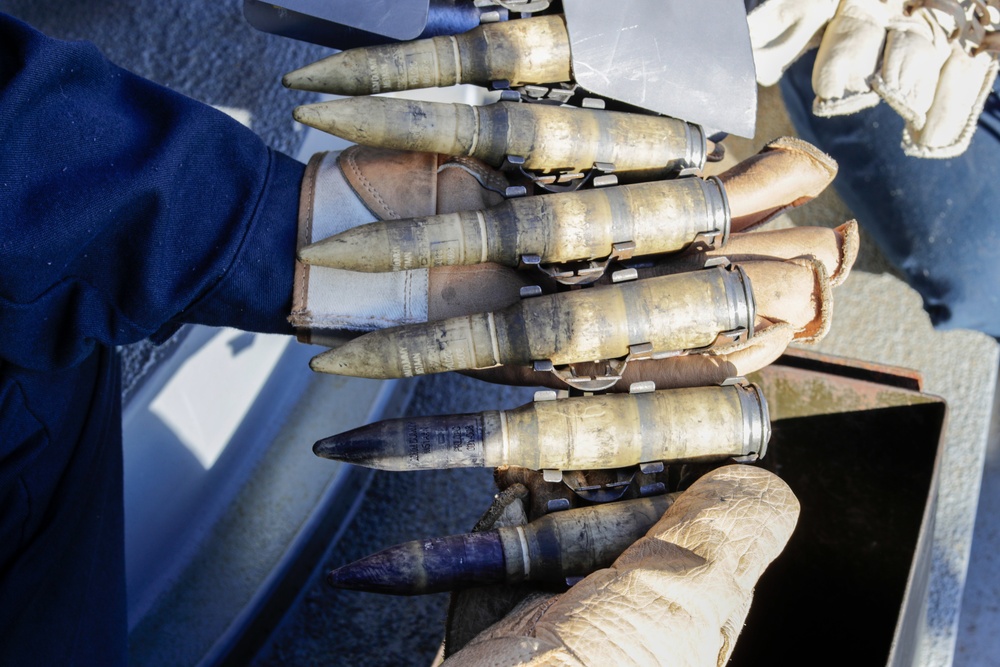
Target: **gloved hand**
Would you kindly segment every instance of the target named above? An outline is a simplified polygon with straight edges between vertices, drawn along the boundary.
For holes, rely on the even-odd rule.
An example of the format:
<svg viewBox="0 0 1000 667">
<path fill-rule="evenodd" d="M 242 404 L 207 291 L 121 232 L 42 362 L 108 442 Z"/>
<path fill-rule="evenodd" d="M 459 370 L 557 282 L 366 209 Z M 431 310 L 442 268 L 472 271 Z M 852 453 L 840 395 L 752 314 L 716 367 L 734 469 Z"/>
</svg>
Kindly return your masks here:
<svg viewBox="0 0 1000 667">
<path fill-rule="evenodd" d="M 503 174 L 473 160 L 436 155 L 353 146 L 340 153 L 316 154 L 310 162 L 303 180 L 299 225 L 300 247 L 357 225 L 380 219 L 394 219 L 481 208 L 499 203 L 508 184 Z M 445 318 L 458 313 L 501 307 L 517 300 L 520 287 L 529 283 L 526 277 L 491 264 L 378 274 L 367 274 L 303 264 L 297 263 L 293 310 L 289 319 L 305 342 L 338 343 L 337 332 L 365 330 Z"/>
<path fill-rule="evenodd" d="M 1000 2 L 993 0 L 839 0 L 769 0 L 752 10 L 748 17 L 759 81 L 763 86 L 776 83 L 785 69 L 822 36 L 813 71 L 814 113 L 822 117 L 854 113 L 884 100 L 907 121 L 901 143 L 906 154 L 918 157 L 949 158 L 965 152 L 997 73 L 997 53 L 1000 47 Z"/>
<path fill-rule="evenodd" d="M 550 664 L 587 665 L 726 664 L 749 610 L 754 586 L 767 565 L 781 552 L 795 527 L 799 511 L 798 501 L 784 482 L 766 470 L 744 466 L 726 466 L 705 474 L 680 496 L 647 535 L 628 548 L 610 568 L 593 573 L 559 596 L 533 591 L 523 586 L 472 590 L 454 595 L 445 646 L 448 657 L 444 665 L 533 665 Z M 524 522 L 526 496 L 540 492 L 537 484 L 529 491 L 519 484 L 505 488 L 481 529 Z"/>
<path fill-rule="evenodd" d="M 819 194 L 835 175 L 836 165 L 827 157 L 801 140 L 781 139 L 719 176 L 727 189 L 734 233 L 724 248 L 706 253 L 693 246 L 642 275 L 657 275 L 700 269 L 709 257 L 723 255 L 748 266 L 758 299 L 757 336 L 748 344 L 737 344 L 713 353 L 630 365 L 629 380 L 654 379 L 659 388 L 711 383 L 756 370 L 780 355 L 794 336 L 805 342 L 821 337 L 828 326 L 830 287 L 845 279 L 857 251 L 857 228 L 851 224 L 835 230 L 808 228 L 762 233 L 742 233 L 792 206 L 800 205 Z M 507 183 L 502 174 L 474 160 L 356 147 L 339 156 L 317 156 L 308 170 L 303 189 L 301 232 L 303 242 L 319 239 L 346 227 L 376 217 L 388 219 L 483 207 L 497 202 Z M 293 323 L 308 330 L 383 327 L 494 310 L 519 300 L 519 287 L 540 282 L 541 275 L 491 264 L 464 267 L 442 267 L 393 273 L 357 273 L 318 266 L 299 265 Z M 482 373 L 485 380 L 559 385 L 553 377 L 516 366 Z M 303 336 L 320 343 L 327 340 L 314 332 Z"/>
<path fill-rule="evenodd" d="M 754 583 L 768 563 L 781 551 L 797 520 L 798 504 L 788 487 L 761 469 L 733 467 L 714 472 L 688 490 L 654 528 L 607 569 L 595 573 L 561 596 L 533 595 L 451 659 L 457 664 L 646 664 L 657 661 L 726 662 L 746 616 Z M 779 354 L 793 337 L 809 338 L 823 335 L 829 312 L 829 285 L 847 275 L 856 247 L 856 229 L 794 230 L 790 233 L 743 233 L 776 213 L 814 198 L 833 178 L 836 165 L 813 148 L 793 141 L 781 141 L 720 177 L 727 186 L 734 233 L 730 244 L 718 253 L 736 250 L 756 288 L 759 335 L 743 348 L 736 344 L 723 354 L 640 362 L 628 368 L 662 369 L 669 382 L 705 384 L 759 368 Z M 594 111 L 510 104 L 488 110 L 390 103 L 375 99 L 300 110 L 298 118 L 362 142 L 480 156 L 496 168 L 505 157 L 524 158 L 526 168 L 547 171 L 609 163 L 638 179 L 649 168 L 663 175 L 687 169 L 705 157 L 704 132 L 679 120 L 639 116 L 602 121 Z M 413 373 L 430 356 L 452 359 L 442 318 L 494 311 L 519 299 L 518 289 L 529 282 L 553 289 L 539 274 L 489 264 L 352 275 L 331 267 L 300 265 L 293 323 L 313 330 L 346 328 L 362 331 L 400 324 L 412 324 L 394 332 L 437 331 L 436 345 L 419 347 L 403 367 Z M 303 188 L 300 254 L 306 244 L 362 222 L 483 208 L 496 202 L 507 184 L 499 173 L 479 162 L 427 154 L 357 148 L 313 161 Z M 422 45 L 338 58 L 343 67 L 322 66 L 328 72 L 338 72 L 351 93 L 451 82 L 479 68 L 480 53 L 465 40 L 441 39 Z M 694 246 L 682 255 L 644 270 L 657 276 L 701 266 L 710 253 Z M 412 353 L 384 334 L 371 335 L 389 343 L 377 356 L 359 354 L 360 366 L 385 368 Z M 532 82 L 516 69 L 504 70 L 516 49 L 500 48 L 487 77 Z M 543 43 L 537 61 L 565 60 L 554 36 Z M 529 24 L 514 21 L 483 41 L 508 40 Z M 632 124 L 651 128 L 643 145 L 630 141 Z M 530 371 L 501 368 L 502 381 Z M 307 83 L 317 69 L 291 76 Z M 515 494 L 500 494 L 513 513 Z M 402 256 L 393 266 L 414 266 Z M 662 153 L 666 144 L 674 151 L 668 160 Z M 678 373 L 691 365 L 697 372 Z"/>
</svg>

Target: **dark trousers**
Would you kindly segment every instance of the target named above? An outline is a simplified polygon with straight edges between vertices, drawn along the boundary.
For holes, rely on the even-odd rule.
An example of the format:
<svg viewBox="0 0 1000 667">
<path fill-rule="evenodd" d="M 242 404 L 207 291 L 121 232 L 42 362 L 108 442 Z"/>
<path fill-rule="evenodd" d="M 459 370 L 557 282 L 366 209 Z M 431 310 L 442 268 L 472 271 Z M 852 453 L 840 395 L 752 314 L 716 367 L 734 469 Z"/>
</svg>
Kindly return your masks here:
<svg viewBox="0 0 1000 667">
<path fill-rule="evenodd" d="M 811 111 L 814 95 L 810 81 L 815 52 L 810 52 L 791 67 L 780 84 L 790 117 L 801 137 L 833 156 L 840 165 L 834 187 L 855 214 L 865 233 L 920 294 L 934 325 L 940 328 L 970 328 L 1000 338 L 1000 96 L 1000 83 L 995 84 L 967 153 L 949 160 L 919 159 L 905 156 L 900 147 L 903 120 L 885 103 L 852 115 L 829 118 L 816 117 Z"/>
</svg>

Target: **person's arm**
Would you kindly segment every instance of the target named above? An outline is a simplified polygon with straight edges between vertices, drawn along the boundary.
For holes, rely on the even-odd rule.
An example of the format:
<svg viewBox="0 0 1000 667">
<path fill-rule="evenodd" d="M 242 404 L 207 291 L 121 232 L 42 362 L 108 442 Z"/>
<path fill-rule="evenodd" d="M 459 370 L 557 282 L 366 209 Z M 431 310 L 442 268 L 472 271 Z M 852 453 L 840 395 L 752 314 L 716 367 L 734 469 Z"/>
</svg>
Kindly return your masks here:
<svg viewBox="0 0 1000 667">
<path fill-rule="evenodd" d="M 110 64 L 91 43 L 54 41 L 11 17 L 0 15 L 0 231 L 0 358 L 27 369 L 49 370 L 77 364 L 98 345 L 128 344 L 150 336 L 166 337 L 184 322 L 222 325 L 267 332 L 293 333 L 286 320 L 290 307 L 299 187 L 304 166 L 266 147 L 253 132 L 211 107 L 166 89 Z"/>
</svg>

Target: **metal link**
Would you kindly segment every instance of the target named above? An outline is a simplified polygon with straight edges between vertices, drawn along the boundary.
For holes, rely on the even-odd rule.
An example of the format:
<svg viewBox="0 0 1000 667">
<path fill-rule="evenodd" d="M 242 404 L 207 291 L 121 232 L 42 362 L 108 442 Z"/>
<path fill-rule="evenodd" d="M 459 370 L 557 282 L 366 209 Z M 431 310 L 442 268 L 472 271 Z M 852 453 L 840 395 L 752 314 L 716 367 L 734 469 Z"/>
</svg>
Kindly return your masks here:
<svg viewBox="0 0 1000 667">
<path fill-rule="evenodd" d="M 498 5 L 512 11 L 532 13 L 548 9 L 552 0 L 492 0 L 493 4 Z"/>
<path fill-rule="evenodd" d="M 949 40 L 956 40 L 972 55 L 987 52 L 995 55 L 1000 52 L 1000 0 L 908 0 L 903 9 L 907 15 L 920 8 L 937 11 L 949 16 L 956 26 L 949 36 Z"/>
</svg>

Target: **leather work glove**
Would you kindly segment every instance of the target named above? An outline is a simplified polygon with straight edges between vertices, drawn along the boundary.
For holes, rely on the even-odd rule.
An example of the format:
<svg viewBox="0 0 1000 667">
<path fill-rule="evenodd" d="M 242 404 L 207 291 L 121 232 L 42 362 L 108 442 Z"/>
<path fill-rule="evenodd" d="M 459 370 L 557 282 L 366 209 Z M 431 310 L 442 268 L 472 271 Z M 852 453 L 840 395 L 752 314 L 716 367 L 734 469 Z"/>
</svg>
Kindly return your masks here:
<svg viewBox="0 0 1000 667">
<path fill-rule="evenodd" d="M 420 153 L 352 146 L 341 153 L 319 153 L 311 159 L 304 177 L 300 207 L 299 233 L 300 247 L 352 227 L 375 220 L 405 218 L 489 207 L 502 201 L 508 183 L 503 174 L 475 160 Z M 520 287 L 529 284 L 530 278 L 492 264 L 407 271 L 396 273 L 370 274 L 297 263 L 293 310 L 289 321 L 299 329 L 301 341 L 336 344 L 345 330 L 359 332 L 404 324 L 437 320 L 456 314 L 501 307 L 517 300 Z"/>
<path fill-rule="evenodd" d="M 787 138 L 774 141 L 757 154 L 719 175 L 727 190 L 734 232 L 725 247 L 707 253 L 694 246 L 639 273 L 646 276 L 700 269 L 711 257 L 724 256 L 745 266 L 754 284 L 758 303 L 757 333 L 748 344 L 735 344 L 711 353 L 629 365 L 627 378 L 615 389 L 626 390 L 629 382 L 652 378 L 659 388 L 709 384 L 759 369 L 780 355 L 793 337 L 803 342 L 820 339 L 828 327 L 831 287 L 844 281 L 857 252 L 857 229 L 853 222 L 837 229 L 803 228 L 770 232 L 745 232 L 789 208 L 803 204 L 818 195 L 837 173 L 834 162 L 806 142 Z M 341 155 L 316 155 L 306 173 L 300 210 L 300 238 L 303 244 L 373 219 L 391 219 L 485 207 L 500 201 L 507 183 L 503 174 L 471 159 L 352 146 Z M 518 300 L 521 286 L 546 282 L 541 273 L 516 270 L 494 264 L 424 269 L 391 273 L 359 273 L 299 263 L 291 321 L 303 330 L 302 339 L 336 345 L 327 330 L 349 329 L 366 330 L 499 309 Z M 481 378 L 499 382 L 562 386 L 553 376 L 517 366 L 477 372 Z"/>
<path fill-rule="evenodd" d="M 814 198 L 836 174 L 836 163 L 812 146 L 798 139 L 782 138 L 768 144 L 758 153 L 719 175 L 729 194 L 735 232 L 722 248 L 706 251 L 695 246 L 662 259 L 655 266 L 638 271 L 641 278 L 697 270 L 710 259 L 724 257 L 741 266 L 750 277 L 757 303 L 755 334 L 749 340 L 718 347 L 709 352 L 629 364 L 613 391 L 627 391 L 632 383 L 653 381 L 657 389 L 717 384 L 729 378 L 747 375 L 778 359 L 790 343 L 811 344 L 820 341 L 829 329 L 832 312 L 832 289 L 845 281 L 857 256 L 860 244 L 857 222 L 850 221 L 836 228 L 803 227 L 766 231 L 751 231 L 781 212 Z M 549 374 L 537 372 L 527 367 L 503 367 L 473 372 L 474 377 L 501 383 L 560 387 Z M 598 372 L 591 364 L 575 364 L 581 376 Z"/>
<path fill-rule="evenodd" d="M 997 54 L 1000 49 L 1000 3 L 995 0 L 823 0 L 769 0 L 755 8 L 748 16 L 759 82 L 764 86 L 776 83 L 785 69 L 818 40 L 819 49 L 813 71 L 814 113 L 819 116 L 849 115 L 885 100 L 906 122 L 901 145 L 907 155 L 928 158 L 950 158 L 965 152 L 997 73 Z"/>
<path fill-rule="evenodd" d="M 748 613 L 755 584 L 769 563 L 783 550 L 798 520 L 799 504 L 791 490 L 776 475 L 759 468 L 732 465 L 714 469 L 693 483 L 667 510 L 646 536 L 633 544 L 608 568 L 592 573 L 561 595 L 540 592 L 523 585 L 474 589 L 453 595 L 445 644 L 446 665 L 657 665 L 661 664 L 724 665 L 728 661 Z M 523 469 L 506 475 L 508 481 L 526 476 L 531 490 L 518 482 L 504 489 L 478 529 L 526 523 L 526 499 L 539 490 Z"/>
</svg>

